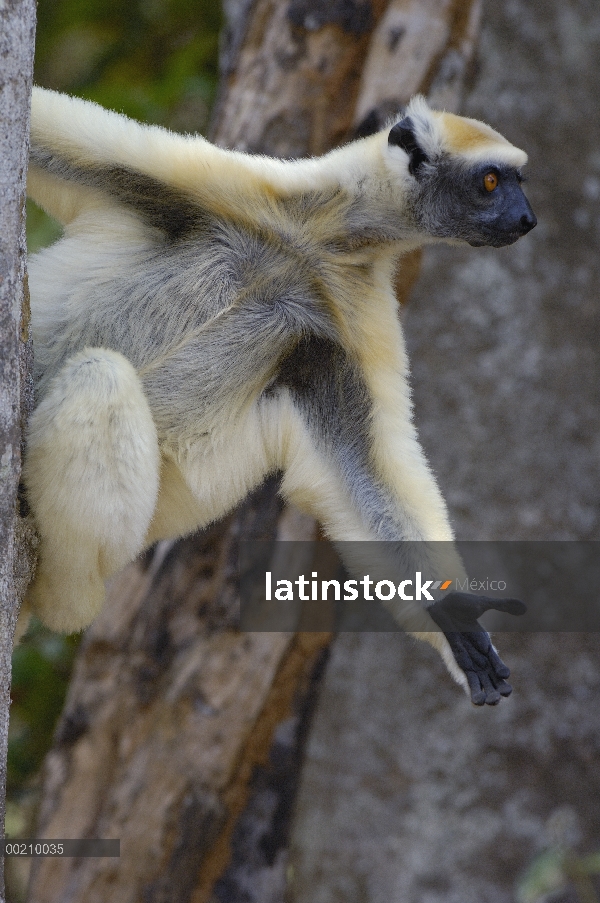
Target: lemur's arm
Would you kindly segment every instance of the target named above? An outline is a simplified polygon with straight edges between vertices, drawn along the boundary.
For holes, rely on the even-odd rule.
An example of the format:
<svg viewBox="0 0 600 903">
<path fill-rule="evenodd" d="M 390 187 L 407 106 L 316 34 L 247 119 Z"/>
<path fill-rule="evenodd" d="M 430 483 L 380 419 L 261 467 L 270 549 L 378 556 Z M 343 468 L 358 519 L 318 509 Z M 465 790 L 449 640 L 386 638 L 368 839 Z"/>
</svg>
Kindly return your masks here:
<svg viewBox="0 0 600 903">
<path fill-rule="evenodd" d="M 256 210 L 265 206 L 273 192 L 286 194 L 295 183 L 301 191 L 310 189 L 312 167 L 295 167 L 287 162 L 249 155 L 216 147 L 199 135 L 181 135 L 159 127 L 139 123 L 91 102 L 34 86 L 32 94 L 30 152 L 27 193 L 42 208 L 63 225 L 69 225 L 84 211 L 117 203 L 135 210 L 145 221 L 156 220 L 154 209 L 170 206 L 178 216 L 197 217 L 197 205 L 215 215 L 251 224 L 256 217 Z"/>
<path fill-rule="evenodd" d="M 378 415 L 363 374 L 340 346 L 329 340 L 312 337 L 301 342 L 282 365 L 277 383 L 289 391 L 303 428 L 282 485 L 285 493 L 314 514 L 324 525 L 332 539 L 341 543 L 340 550 L 350 571 L 363 567 L 363 574 L 381 565 L 381 578 L 396 575 L 396 582 L 419 571 L 436 577 L 451 572 L 457 579 L 464 575 L 446 520 L 445 506 L 416 439 L 405 441 L 400 453 L 390 445 L 386 451 L 408 487 L 414 481 L 422 494 L 426 484 L 430 510 L 416 509 L 408 492 L 405 496 L 379 473 L 373 454 L 373 422 Z M 454 591 L 427 608 L 415 602 L 396 600 L 388 607 L 401 626 L 436 647 L 453 676 L 471 694 L 472 703 L 493 705 L 510 694 L 509 669 L 502 663 L 486 631 L 477 623 L 477 617 L 492 607 L 518 615 L 525 607 L 515 600 L 494 600 Z M 409 420 L 399 425 L 405 437 L 412 435 L 412 426 Z"/>
</svg>

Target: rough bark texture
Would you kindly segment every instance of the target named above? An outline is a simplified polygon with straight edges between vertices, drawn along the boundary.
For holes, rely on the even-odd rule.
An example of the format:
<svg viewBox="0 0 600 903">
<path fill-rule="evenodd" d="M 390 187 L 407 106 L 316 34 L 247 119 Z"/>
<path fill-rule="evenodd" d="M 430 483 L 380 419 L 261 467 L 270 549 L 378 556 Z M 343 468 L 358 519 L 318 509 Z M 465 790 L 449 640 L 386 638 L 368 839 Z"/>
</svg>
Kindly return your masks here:
<svg viewBox="0 0 600 903">
<path fill-rule="evenodd" d="M 17 548 L 19 534 L 17 506 L 17 494 L 20 475 L 23 427 L 30 403 L 29 370 L 30 347 L 27 343 L 29 307 L 25 276 L 24 198 L 27 160 L 29 112 L 35 28 L 35 5 L 33 0 L 18 0 L 0 5 L 0 371 L 0 833 L 4 835 L 4 808 L 12 642 L 21 582 L 15 579 L 15 572 L 22 574 L 29 566 L 28 550 L 24 545 L 20 560 Z M 3 863 L 0 859 L 0 894 L 3 898 L 4 879 Z"/>
<path fill-rule="evenodd" d="M 283 157 L 296 157 L 321 154 L 347 137 L 352 123 L 363 63 L 373 29 L 385 6 L 385 0 L 356 0 L 324 4 L 315 0 L 258 0 L 246 25 L 244 36 L 224 75 L 223 97 L 217 108 L 214 123 L 214 140 L 218 144 L 256 153 L 260 152 Z"/>
<path fill-rule="evenodd" d="M 257 496 L 238 516 L 178 545 L 161 543 L 153 555 L 126 570 L 112 585 L 109 603 L 86 637 L 54 747 L 46 763 L 46 787 L 39 819 L 43 836 L 120 837 L 122 853 L 120 861 L 37 860 L 30 900 L 190 900 L 202 865 L 205 884 L 219 876 L 221 851 L 215 852 L 213 844 L 240 811 L 252 767 L 263 760 L 274 723 L 289 714 L 290 696 L 310 651 L 287 634 L 241 635 L 233 629 L 237 614 L 236 565 L 240 529 L 252 535 L 263 519 L 273 523 L 276 515 Z M 289 514 L 280 526 L 302 537 L 304 524 L 300 516 Z M 280 673 L 283 659 L 297 673 Z M 306 539 L 314 527 L 308 520 Z M 269 711 L 266 721 L 260 717 L 266 707 Z"/>
<path fill-rule="evenodd" d="M 429 248 L 405 318 L 419 432 L 461 539 L 600 539 L 600 467 L 598 415 L 600 308 L 598 304 L 600 214 L 600 69 L 600 8 L 595 0 L 511 0 L 503 4 L 485 0 L 478 70 L 462 111 L 488 122 L 529 153 L 527 193 L 540 223 L 530 236 L 508 249 Z M 599 850 L 600 748 L 600 635 L 497 636 L 498 646 L 513 672 L 514 695 L 495 710 L 475 711 L 444 677 L 443 669 L 430 650 L 401 636 L 341 636 L 334 646 L 308 746 L 293 835 L 294 903 L 515 903 L 515 885 L 532 858 L 552 841 L 550 827 L 562 816 L 578 822 L 575 845 L 582 853 Z M 567 903 L 584 900 L 572 889 L 552 899 Z M 597 606 L 597 590 L 590 587 L 589 606 Z"/>
<path fill-rule="evenodd" d="M 252 535 L 312 537 L 315 523 L 289 510 L 282 514 L 273 480 L 236 514 L 201 535 L 172 546 L 165 544 L 125 571 L 112 585 L 106 609 L 86 635 L 54 747 L 46 761 L 38 836 L 121 837 L 121 860 L 35 860 L 29 896 L 31 903 L 58 901 L 144 901 L 280 903 L 284 896 L 290 819 L 307 727 L 329 640 L 329 635 L 239 634 L 234 629 L 237 600 L 235 568 L 239 538 Z M 229 3 L 234 15 L 224 45 L 224 87 L 214 119 L 214 136 L 220 144 L 282 156 L 320 153 L 357 130 L 356 107 L 366 95 L 371 119 L 363 129 L 377 127 L 391 104 L 398 110 L 413 91 L 400 54 L 379 62 L 399 73 L 382 94 L 360 75 L 366 57 L 372 73 L 378 73 L 378 50 L 368 50 L 387 4 L 365 0 L 325 4 L 301 0 L 258 0 L 251 5 L 243 1 Z M 454 68 L 446 80 L 443 61 L 454 47 L 467 68 L 479 3 L 429 3 L 430 41 L 418 15 L 418 1 L 391 4 L 405 13 L 406 27 L 427 74 L 413 86 L 424 90 L 436 83 L 459 90 Z M 459 6 L 471 12 L 464 22 L 457 12 Z"/>
</svg>

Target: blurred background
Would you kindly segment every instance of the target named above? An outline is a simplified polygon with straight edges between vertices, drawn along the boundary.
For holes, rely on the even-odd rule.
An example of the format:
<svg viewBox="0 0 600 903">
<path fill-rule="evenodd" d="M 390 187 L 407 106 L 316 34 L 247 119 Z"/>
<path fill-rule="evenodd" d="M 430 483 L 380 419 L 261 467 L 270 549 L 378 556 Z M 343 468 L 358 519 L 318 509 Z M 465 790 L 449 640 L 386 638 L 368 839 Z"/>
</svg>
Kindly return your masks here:
<svg viewBox="0 0 600 903">
<path fill-rule="evenodd" d="M 598 301 L 600 221 L 600 8 L 595 0 L 484 0 L 476 59 L 467 83 L 460 112 L 487 121 L 529 154 L 527 193 L 540 223 L 530 236 L 507 249 L 429 248 L 404 316 L 420 436 L 447 501 L 459 539 L 600 539 L 600 433 L 598 429 L 600 310 Z M 284 861 L 291 899 L 299 903 L 531 903 L 543 899 L 587 903 L 600 900 L 600 705 L 600 639 L 595 635 L 500 636 L 496 642 L 512 668 L 516 694 L 493 712 L 472 709 L 450 683 L 433 653 L 400 635 L 342 635 L 334 642 L 304 756 L 289 855 Z M 36 75 L 38 84 L 90 98 L 129 115 L 180 130 L 206 132 L 218 83 L 219 32 L 225 20 L 219 4 L 210 0 L 152 0 L 124 5 L 105 0 L 39 0 Z M 14 656 L 7 831 L 14 835 L 25 829 L 37 799 L 38 771 L 62 705 L 77 642 L 36 630 Z M 58 235 L 56 225 L 28 206 L 29 247 L 34 251 Z M 224 903 L 247 899 L 232 884 L 215 898 Z M 261 903 L 279 900 L 265 889 Z M 18 875 L 13 881 L 15 903 L 20 892 Z"/>
<path fill-rule="evenodd" d="M 219 35 L 223 22 L 222 5 L 214 0 L 144 0 L 125 4 L 109 0 L 43 0 L 38 6 L 38 12 L 34 79 L 37 84 L 89 99 L 134 118 L 181 131 L 205 133 L 218 82 Z M 57 236 L 56 228 L 31 205 L 28 209 L 28 241 L 30 250 L 36 250 Z"/>
</svg>

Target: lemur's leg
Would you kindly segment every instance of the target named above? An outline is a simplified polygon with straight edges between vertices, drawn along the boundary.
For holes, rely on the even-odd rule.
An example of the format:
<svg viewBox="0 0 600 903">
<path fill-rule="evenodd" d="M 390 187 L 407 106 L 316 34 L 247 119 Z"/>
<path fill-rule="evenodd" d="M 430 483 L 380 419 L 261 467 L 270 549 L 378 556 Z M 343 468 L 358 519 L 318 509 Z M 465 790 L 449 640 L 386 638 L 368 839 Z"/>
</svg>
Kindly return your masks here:
<svg viewBox="0 0 600 903">
<path fill-rule="evenodd" d="M 165 457 L 162 464 L 159 496 L 155 512 L 146 540 L 147 545 L 159 538 L 168 538 L 183 535 L 221 518 L 239 503 L 270 474 L 282 468 L 281 440 L 284 430 L 282 408 L 277 398 L 263 397 L 243 411 L 221 432 L 217 431 L 188 445 L 174 457 Z"/>
<path fill-rule="evenodd" d="M 104 579 L 117 572 L 141 550 L 156 503 L 159 477 L 159 454 L 156 431 L 146 398 L 134 368 L 121 354 L 105 349 L 86 349 L 67 360 L 30 420 L 25 473 L 28 496 L 42 540 L 36 578 L 27 592 L 26 605 L 54 630 L 70 632 L 82 629 L 98 614 L 104 599 Z"/>
</svg>

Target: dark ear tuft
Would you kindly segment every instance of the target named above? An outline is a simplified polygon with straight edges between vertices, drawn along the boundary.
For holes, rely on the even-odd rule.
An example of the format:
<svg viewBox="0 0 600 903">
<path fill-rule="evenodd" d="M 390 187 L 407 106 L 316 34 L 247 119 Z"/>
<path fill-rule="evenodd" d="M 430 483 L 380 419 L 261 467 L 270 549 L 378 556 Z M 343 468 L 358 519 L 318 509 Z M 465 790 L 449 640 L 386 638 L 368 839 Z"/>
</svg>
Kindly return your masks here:
<svg viewBox="0 0 600 903">
<path fill-rule="evenodd" d="M 396 145 L 402 148 L 409 156 L 409 172 L 414 176 L 419 168 L 424 163 L 429 162 L 429 158 L 424 151 L 419 145 L 414 132 L 414 126 L 410 117 L 405 117 L 391 129 L 388 138 L 389 145 Z"/>
</svg>

